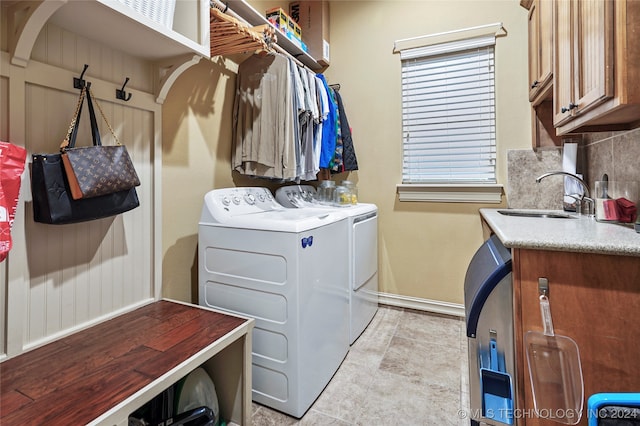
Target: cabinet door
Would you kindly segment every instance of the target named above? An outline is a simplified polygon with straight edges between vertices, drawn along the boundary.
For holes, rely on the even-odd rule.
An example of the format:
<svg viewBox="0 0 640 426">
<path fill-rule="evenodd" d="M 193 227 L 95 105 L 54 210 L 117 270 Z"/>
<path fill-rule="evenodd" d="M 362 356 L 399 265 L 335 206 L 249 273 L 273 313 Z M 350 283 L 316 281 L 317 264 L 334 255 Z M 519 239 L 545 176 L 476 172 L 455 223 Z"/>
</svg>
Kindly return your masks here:
<svg viewBox="0 0 640 426">
<path fill-rule="evenodd" d="M 529 99 L 534 105 L 538 105 L 543 99 L 547 98 L 552 81 L 553 47 L 553 3 L 548 0 L 535 0 L 531 6 L 529 14 L 529 66 L 530 88 Z"/>
<path fill-rule="evenodd" d="M 541 0 L 539 3 L 539 49 L 538 72 L 538 78 L 543 88 L 551 83 L 552 79 L 553 65 L 553 2 L 548 0 Z"/>
<path fill-rule="evenodd" d="M 574 65 L 574 92 L 573 96 L 578 106 L 574 113 L 578 114 L 585 112 L 614 95 L 613 77 L 613 54 L 614 50 L 613 41 L 614 37 L 613 16 L 613 0 L 573 0 L 574 7 L 576 31 L 574 33 L 575 40 Z"/>
<path fill-rule="evenodd" d="M 573 51 L 572 42 L 573 44 L 572 5 L 572 0 L 555 0 L 554 27 L 555 36 L 554 43 L 554 117 L 553 122 L 555 126 L 561 125 L 572 117 L 569 109 L 569 105 L 573 104 L 573 92 L 572 85 L 574 80 L 573 69 L 573 59 L 572 55 Z"/>
<path fill-rule="evenodd" d="M 548 279 L 551 310 L 555 334 L 570 337 L 578 344 L 584 383 L 584 400 L 583 415 L 579 425 L 587 426 L 587 398 L 596 392 L 637 392 L 640 387 L 640 318 L 637 313 L 640 302 L 640 257 L 634 257 L 518 249 L 513 253 L 516 353 L 519 412 L 524 416 L 524 422 L 518 424 L 553 426 L 559 424 L 553 420 L 536 418 L 533 414 L 533 397 L 523 337 L 526 331 L 543 331 L 539 302 L 538 279 L 543 277 Z"/>
<path fill-rule="evenodd" d="M 538 37 L 539 19 L 538 6 L 539 0 L 534 0 L 529 10 L 528 33 L 528 57 L 530 90 L 529 97 L 530 102 L 533 102 L 538 91 L 540 83 L 538 79 L 538 70 L 539 66 L 538 63 L 539 57 L 538 53 L 539 49 L 539 42 Z"/>
<path fill-rule="evenodd" d="M 614 4 L 612 0 L 556 0 L 554 27 L 556 39 L 555 48 L 554 125 L 558 126 L 591 109 L 614 95 L 613 64 L 614 45 L 613 8 Z"/>
</svg>

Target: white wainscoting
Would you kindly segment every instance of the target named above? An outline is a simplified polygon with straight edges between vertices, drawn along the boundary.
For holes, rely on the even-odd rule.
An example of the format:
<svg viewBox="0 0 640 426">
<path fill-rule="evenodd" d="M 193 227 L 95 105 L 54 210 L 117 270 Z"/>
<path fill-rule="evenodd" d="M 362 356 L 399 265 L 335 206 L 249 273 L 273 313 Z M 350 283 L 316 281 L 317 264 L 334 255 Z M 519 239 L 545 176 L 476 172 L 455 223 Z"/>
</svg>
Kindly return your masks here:
<svg viewBox="0 0 640 426">
<path fill-rule="evenodd" d="M 12 232 L 14 245 L 7 262 L 3 262 L 1 271 L 6 273 L 0 280 L 6 317 L 1 310 L 0 337 L 6 337 L 7 347 L 0 346 L 0 353 L 10 357 L 148 302 L 160 296 L 160 222 L 161 106 L 155 102 L 152 65 L 48 24 L 40 34 L 26 68 L 10 65 L 8 52 L 2 52 L 0 94 L 3 130 L 8 121 L 8 141 L 28 149 L 27 167 L 23 175 L 19 207 Z M 70 225 L 45 225 L 33 221 L 30 181 L 31 153 L 55 153 L 68 128 L 80 91 L 73 88 L 73 76 L 79 76 L 85 63 L 90 65 L 84 78 L 92 83 L 92 89 L 121 142 L 127 146 L 142 184 L 137 189 L 141 207 L 111 218 Z M 84 107 L 77 145 L 91 144 L 88 120 L 88 110 Z M 126 76 L 131 80 L 126 89 L 132 96 L 130 103 L 115 99 L 115 90 L 121 87 Z M 107 125 L 98 117 L 103 144 L 114 144 Z"/>
</svg>

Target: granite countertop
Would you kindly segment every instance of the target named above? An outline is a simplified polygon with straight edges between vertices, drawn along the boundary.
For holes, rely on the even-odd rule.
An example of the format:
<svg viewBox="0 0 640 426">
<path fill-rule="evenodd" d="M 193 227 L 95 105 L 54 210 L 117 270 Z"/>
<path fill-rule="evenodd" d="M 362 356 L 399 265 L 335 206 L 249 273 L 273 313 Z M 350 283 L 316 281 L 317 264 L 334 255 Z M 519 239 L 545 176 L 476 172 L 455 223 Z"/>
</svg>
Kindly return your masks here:
<svg viewBox="0 0 640 426">
<path fill-rule="evenodd" d="M 482 208 L 479 213 L 489 226 L 498 236 L 504 245 L 509 248 L 516 248 L 591 253 L 614 255 L 640 256 L 640 233 L 635 232 L 632 225 L 628 225 L 598 222 L 592 218 L 572 214 L 577 218 L 571 219 L 520 217 L 503 215 L 498 212 L 506 209 L 494 209 Z M 567 213 L 560 211 L 544 211 L 555 213 Z"/>
</svg>

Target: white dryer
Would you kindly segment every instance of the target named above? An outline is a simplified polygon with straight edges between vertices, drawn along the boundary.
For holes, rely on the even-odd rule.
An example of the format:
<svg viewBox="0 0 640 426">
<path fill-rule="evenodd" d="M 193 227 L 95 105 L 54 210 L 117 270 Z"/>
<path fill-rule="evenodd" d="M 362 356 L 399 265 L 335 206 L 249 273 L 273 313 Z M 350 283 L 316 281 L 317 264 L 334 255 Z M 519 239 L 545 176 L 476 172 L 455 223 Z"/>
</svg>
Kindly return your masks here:
<svg viewBox="0 0 640 426">
<path fill-rule="evenodd" d="M 370 323 L 378 308 L 378 219 L 377 214 L 378 210 L 376 204 L 361 203 L 345 206 L 331 206 L 318 203 L 315 198 L 315 187 L 308 185 L 289 185 L 277 189 L 275 194 L 277 202 L 288 208 L 309 209 L 323 208 L 347 215 L 349 222 L 347 243 L 349 251 L 349 276 L 350 282 L 349 289 L 350 344 L 354 343 Z"/>
<path fill-rule="evenodd" d="M 267 188 L 225 188 L 206 193 L 199 228 L 199 301 L 201 305 L 252 317 L 256 320 L 252 338 L 252 396 L 254 401 L 296 417 L 302 417 L 328 383 L 348 352 L 349 344 L 348 249 L 334 243 L 347 232 L 348 222 L 345 216 L 332 211 L 313 209 L 297 210 L 287 209 L 278 204 Z"/>
</svg>

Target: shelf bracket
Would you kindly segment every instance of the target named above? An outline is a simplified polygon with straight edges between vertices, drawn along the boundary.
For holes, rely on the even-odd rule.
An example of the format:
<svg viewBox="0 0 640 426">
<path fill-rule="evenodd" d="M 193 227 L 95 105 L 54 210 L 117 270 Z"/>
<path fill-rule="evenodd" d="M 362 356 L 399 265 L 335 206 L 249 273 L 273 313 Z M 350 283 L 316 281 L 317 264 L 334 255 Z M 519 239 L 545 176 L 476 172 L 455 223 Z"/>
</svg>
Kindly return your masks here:
<svg viewBox="0 0 640 426">
<path fill-rule="evenodd" d="M 163 104 L 170 89 L 173 84 L 184 71 L 200 62 L 202 56 L 187 54 L 157 63 L 157 92 L 156 103 Z"/>
<path fill-rule="evenodd" d="M 16 2 L 8 8 L 9 44 L 10 55 L 12 64 L 25 68 L 30 60 L 32 49 L 42 29 L 53 14 L 68 2 L 68 0 L 42 0 L 35 2 Z"/>
</svg>

